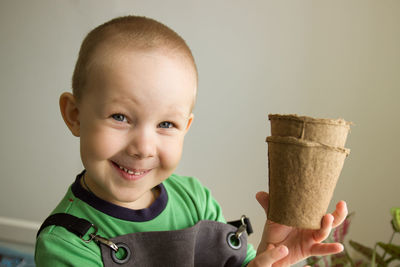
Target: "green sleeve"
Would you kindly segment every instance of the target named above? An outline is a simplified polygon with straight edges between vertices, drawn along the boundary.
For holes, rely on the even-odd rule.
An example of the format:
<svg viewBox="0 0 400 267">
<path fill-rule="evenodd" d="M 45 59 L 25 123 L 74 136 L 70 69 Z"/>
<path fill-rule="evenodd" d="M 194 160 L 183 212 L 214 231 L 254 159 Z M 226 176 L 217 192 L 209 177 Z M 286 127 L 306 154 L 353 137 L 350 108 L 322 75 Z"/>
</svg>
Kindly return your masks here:
<svg viewBox="0 0 400 267">
<path fill-rule="evenodd" d="M 37 267 L 52 267 L 56 266 L 59 267 L 74 266 L 97 267 L 102 267 L 103 265 L 100 250 L 98 252 L 94 251 L 90 248 L 93 244 L 87 244 L 85 243 L 77 237 L 67 232 L 65 238 L 53 232 L 49 233 L 41 233 L 36 242 L 35 255 L 35 262 Z"/>
<path fill-rule="evenodd" d="M 203 187 L 202 195 L 202 199 L 201 199 L 197 202 L 202 206 L 201 209 L 203 211 L 202 218 L 204 220 L 211 220 L 226 223 L 226 221 L 223 215 L 222 210 L 219 204 L 214 198 L 211 193 L 209 189 L 205 187 Z"/>
</svg>

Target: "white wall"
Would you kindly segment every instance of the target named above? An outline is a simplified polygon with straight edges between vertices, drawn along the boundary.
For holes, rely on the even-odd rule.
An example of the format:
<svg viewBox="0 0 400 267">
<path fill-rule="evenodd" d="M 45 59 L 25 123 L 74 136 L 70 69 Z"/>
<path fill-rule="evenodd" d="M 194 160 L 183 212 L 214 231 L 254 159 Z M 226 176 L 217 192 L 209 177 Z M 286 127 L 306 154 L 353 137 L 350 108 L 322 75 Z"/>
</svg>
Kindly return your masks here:
<svg viewBox="0 0 400 267">
<path fill-rule="evenodd" d="M 135 1 L 77 0 L 59 1 L 49 0 L 31 1 L 1 0 L 0 5 L 0 80 L 1 156 L 0 217 L 37 222 L 42 221 L 62 197 L 67 187 L 82 168 L 79 157 L 78 140 L 69 133 L 58 112 L 58 97 L 64 91 L 70 90 L 70 80 L 81 40 L 90 29 L 113 17 L 131 13 L 153 17 L 172 27 L 187 40 L 197 60 L 200 78 L 198 101 L 195 110 L 195 122 L 187 138 L 183 159 L 177 173 L 195 176 L 209 187 L 224 209 L 226 219 L 235 219 L 244 214 L 250 215 L 257 233 L 261 234 L 264 216 L 253 196 L 258 190 L 267 190 L 267 147 L 264 141 L 269 132 L 267 113 L 294 113 L 319 117 L 342 117 L 355 123 L 346 145 L 353 150 L 346 162 L 332 202 L 347 199 L 350 211 L 357 211 L 350 233 L 351 238 L 370 245 L 377 241 L 388 241 L 391 232 L 389 208 L 400 205 L 398 167 L 400 143 L 399 139 L 400 89 L 400 1 L 345 0 L 335 1 L 274 1 L 268 0 L 246 1 Z M 251 239 L 253 243 L 258 244 L 258 237 L 256 233 Z"/>
</svg>

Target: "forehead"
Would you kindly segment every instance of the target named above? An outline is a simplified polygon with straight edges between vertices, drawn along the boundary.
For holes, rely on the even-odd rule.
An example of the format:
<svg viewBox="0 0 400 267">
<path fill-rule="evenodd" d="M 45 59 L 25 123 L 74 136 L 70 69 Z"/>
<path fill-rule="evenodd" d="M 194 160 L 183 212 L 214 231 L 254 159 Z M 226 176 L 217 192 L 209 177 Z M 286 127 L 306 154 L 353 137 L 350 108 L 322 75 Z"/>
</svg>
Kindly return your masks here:
<svg viewBox="0 0 400 267">
<path fill-rule="evenodd" d="M 133 63 L 143 57 L 163 58 L 164 62 L 168 61 L 175 64 L 183 66 L 187 71 L 187 75 L 192 77 L 194 74 L 197 88 L 197 69 L 192 57 L 183 50 L 182 49 L 166 47 L 158 47 L 146 48 L 131 42 L 122 42 L 118 39 L 115 40 L 110 40 L 99 45 L 94 51 L 87 68 L 88 75 L 90 75 L 90 71 L 96 68 L 103 68 L 109 66 L 114 66 L 122 61 L 130 61 Z"/>
<path fill-rule="evenodd" d="M 179 46 L 174 46 L 171 44 L 164 44 L 152 45 L 144 44 L 139 41 L 135 41 L 123 39 L 121 36 L 114 36 L 100 43 L 95 47 L 90 60 L 89 61 L 89 66 L 94 66 L 106 62 L 114 61 L 129 55 L 162 55 L 169 58 L 171 61 L 175 61 L 185 65 L 193 71 L 196 77 L 196 83 L 197 81 L 197 70 L 196 65 L 190 51 L 187 50 Z"/>
<path fill-rule="evenodd" d="M 104 95 L 112 95 L 115 97 L 123 97 L 116 95 L 128 93 L 138 99 L 149 97 L 155 94 L 163 96 L 165 101 L 172 100 L 173 96 L 180 95 L 181 100 L 188 100 L 191 107 L 193 107 L 197 86 L 197 74 L 195 68 L 191 62 L 183 56 L 164 49 L 153 49 L 149 50 L 115 47 L 104 47 L 100 50 L 96 51 L 93 62 L 91 63 L 87 86 L 87 91 L 95 91 Z"/>
</svg>

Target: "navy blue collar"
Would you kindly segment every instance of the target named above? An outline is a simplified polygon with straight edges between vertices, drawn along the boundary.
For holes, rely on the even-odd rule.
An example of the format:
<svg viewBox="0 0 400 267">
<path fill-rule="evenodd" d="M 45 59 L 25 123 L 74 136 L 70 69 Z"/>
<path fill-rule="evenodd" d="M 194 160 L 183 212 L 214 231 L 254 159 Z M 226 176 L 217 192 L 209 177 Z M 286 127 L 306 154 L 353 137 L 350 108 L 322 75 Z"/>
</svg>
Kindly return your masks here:
<svg viewBox="0 0 400 267">
<path fill-rule="evenodd" d="M 75 182 L 72 184 L 71 189 L 74 195 L 91 206 L 99 211 L 116 218 L 129 221 L 138 222 L 142 222 L 149 221 L 153 219 L 159 215 L 165 208 L 167 204 L 168 200 L 168 195 L 166 189 L 162 183 L 157 186 L 157 188 L 159 191 L 159 195 L 156 200 L 152 203 L 150 207 L 144 209 L 136 210 L 131 209 L 119 206 L 99 198 L 93 194 L 83 188 L 80 182 L 82 177 L 85 172 L 85 170 L 77 176 Z"/>
</svg>

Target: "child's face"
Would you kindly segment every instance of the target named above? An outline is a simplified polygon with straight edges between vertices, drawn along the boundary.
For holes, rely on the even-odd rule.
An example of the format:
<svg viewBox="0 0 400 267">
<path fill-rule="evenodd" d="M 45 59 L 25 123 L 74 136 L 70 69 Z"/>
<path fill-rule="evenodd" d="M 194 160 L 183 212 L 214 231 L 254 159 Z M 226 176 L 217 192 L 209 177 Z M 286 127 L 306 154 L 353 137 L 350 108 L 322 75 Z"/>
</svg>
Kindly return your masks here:
<svg viewBox="0 0 400 267">
<path fill-rule="evenodd" d="M 170 176 L 177 166 L 181 156 L 184 138 L 193 118 L 191 111 L 197 83 L 194 71 L 187 61 L 155 51 L 151 52 L 129 51 L 112 51 L 91 73 L 89 77 L 88 88 L 78 105 L 80 125 L 79 133 L 81 145 L 81 157 L 86 170 L 85 178 L 90 190 L 100 197 L 115 204 L 135 209 L 147 207 L 153 201 L 151 189 Z"/>
</svg>

